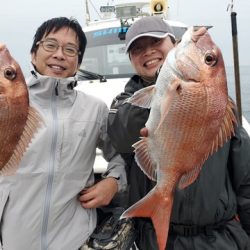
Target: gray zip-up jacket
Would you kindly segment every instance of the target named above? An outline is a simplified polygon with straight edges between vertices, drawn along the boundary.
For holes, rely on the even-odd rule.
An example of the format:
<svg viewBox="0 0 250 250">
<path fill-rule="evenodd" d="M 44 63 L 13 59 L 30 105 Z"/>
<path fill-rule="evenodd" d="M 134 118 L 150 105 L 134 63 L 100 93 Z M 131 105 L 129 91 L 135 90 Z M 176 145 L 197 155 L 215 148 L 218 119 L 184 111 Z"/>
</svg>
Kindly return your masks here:
<svg viewBox="0 0 250 250">
<path fill-rule="evenodd" d="M 111 145 L 107 133 L 107 124 L 108 109 L 105 103 L 98 99 L 73 89 L 75 78 L 57 79 L 35 73 L 28 79 L 28 85 L 31 105 L 38 110 L 43 120 L 43 125 L 35 135 L 26 152 L 15 175 L 11 176 L 0 176 L 0 208 L 2 249 L 7 250 L 77 250 L 86 240 L 93 231 L 96 225 L 96 209 L 83 209 L 77 198 L 81 190 L 94 184 L 93 166 L 96 154 L 96 147 L 102 149 L 105 159 L 109 162 L 107 171 L 104 176 L 116 177 L 120 191 L 126 187 L 126 176 L 124 168 L 124 162 Z"/>
</svg>

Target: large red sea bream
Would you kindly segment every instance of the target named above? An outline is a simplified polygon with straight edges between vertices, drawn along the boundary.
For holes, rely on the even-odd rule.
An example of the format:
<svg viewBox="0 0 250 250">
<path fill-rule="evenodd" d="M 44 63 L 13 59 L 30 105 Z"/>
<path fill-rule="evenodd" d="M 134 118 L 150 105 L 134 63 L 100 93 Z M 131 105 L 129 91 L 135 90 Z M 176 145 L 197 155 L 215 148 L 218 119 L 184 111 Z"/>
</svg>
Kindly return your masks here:
<svg viewBox="0 0 250 250">
<path fill-rule="evenodd" d="M 164 250 L 167 242 L 170 218 L 172 209 L 174 194 L 177 187 L 184 188 L 193 183 L 197 178 L 206 159 L 215 152 L 233 135 L 236 121 L 233 110 L 235 106 L 228 96 L 226 74 L 222 55 L 220 50 L 213 41 L 205 27 L 198 30 L 189 27 L 178 45 L 170 51 L 161 69 L 155 85 L 143 89 L 135 93 L 128 101 L 135 105 L 151 109 L 149 118 L 146 124 L 148 131 L 148 137 L 144 137 L 138 142 L 134 144 L 137 162 L 145 174 L 151 179 L 157 182 L 155 188 L 149 192 L 146 196 L 123 213 L 122 218 L 131 217 L 151 217 L 156 232 L 159 250 Z"/>
</svg>

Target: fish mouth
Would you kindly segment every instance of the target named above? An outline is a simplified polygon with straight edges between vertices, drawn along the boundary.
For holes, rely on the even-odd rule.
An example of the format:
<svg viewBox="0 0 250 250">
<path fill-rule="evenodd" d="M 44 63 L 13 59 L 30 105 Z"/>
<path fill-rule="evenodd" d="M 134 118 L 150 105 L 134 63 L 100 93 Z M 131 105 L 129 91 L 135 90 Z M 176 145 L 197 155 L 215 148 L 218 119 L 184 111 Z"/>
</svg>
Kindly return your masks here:
<svg viewBox="0 0 250 250">
<path fill-rule="evenodd" d="M 195 30 L 191 27 L 188 32 L 185 33 L 180 43 L 173 50 L 169 52 L 168 57 L 168 61 L 171 69 L 174 75 L 182 81 L 189 82 L 200 82 L 200 78 L 201 76 L 200 74 L 201 70 L 199 66 L 195 60 L 187 53 L 188 47 L 191 42 L 196 44 L 196 48 L 202 50 L 202 46 L 197 46 L 197 43 L 201 43 L 202 39 L 206 33 L 206 29 L 204 28 L 199 29 L 198 31 L 193 31 Z M 213 63 L 213 57 L 212 55 L 209 57 L 207 57 L 208 63 L 205 64 Z"/>
<path fill-rule="evenodd" d="M 0 52 L 6 50 L 7 49 L 5 44 L 0 42 Z"/>
</svg>

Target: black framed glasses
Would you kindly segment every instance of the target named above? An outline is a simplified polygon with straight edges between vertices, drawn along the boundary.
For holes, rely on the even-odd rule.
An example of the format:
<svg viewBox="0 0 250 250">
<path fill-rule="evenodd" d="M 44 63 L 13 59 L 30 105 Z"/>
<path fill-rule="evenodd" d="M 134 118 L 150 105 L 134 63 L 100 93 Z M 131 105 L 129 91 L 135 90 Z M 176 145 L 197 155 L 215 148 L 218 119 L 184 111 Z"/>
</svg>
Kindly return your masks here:
<svg viewBox="0 0 250 250">
<path fill-rule="evenodd" d="M 73 57 L 77 55 L 81 54 L 81 53 L 78 48 L 73 45 L 69 44 L 63 45 L 64 46 L 59 45 L 57 41 L 51 40 L 41 40 L 36 43 L 36 45 L 40 45 L 41 44 L 44 50 L 50 52 L 56 52 L 60 46 L 61 48 L 62 46 L 62 50 L 64 54 L 68 56 Z"/>
</svg>

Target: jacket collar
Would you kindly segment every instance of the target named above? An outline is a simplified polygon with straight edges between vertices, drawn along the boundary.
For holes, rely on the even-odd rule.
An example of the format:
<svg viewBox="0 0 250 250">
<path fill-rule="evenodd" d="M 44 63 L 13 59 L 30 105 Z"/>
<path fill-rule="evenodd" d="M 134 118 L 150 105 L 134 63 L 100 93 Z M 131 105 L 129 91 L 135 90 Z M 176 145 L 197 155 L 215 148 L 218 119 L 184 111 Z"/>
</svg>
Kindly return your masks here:
<svg viewBox="0 0 250 250">
<path fill-rule="evenodd" d="M 52 97 L 53 95 L 58 96 L 61 100 L 65 99 L 65 102 L 69 104 L 70 103 L 74 102 L 76 95 L 76 90 L 74 90 L 75 85 L 76 87 L 77 80 L 77 76 L 73 77 L 65 78 L 56 78 L 39 74 L 39 73 L 34 70 L 31 71 L 31 75 L 27 80 L 27 84 L 29 89 L 30 95 L 31 95 L 36 99 L 40 99 L 39 103 L 40 102 L 44 99 L 46 101 Z"/>
</svg>

